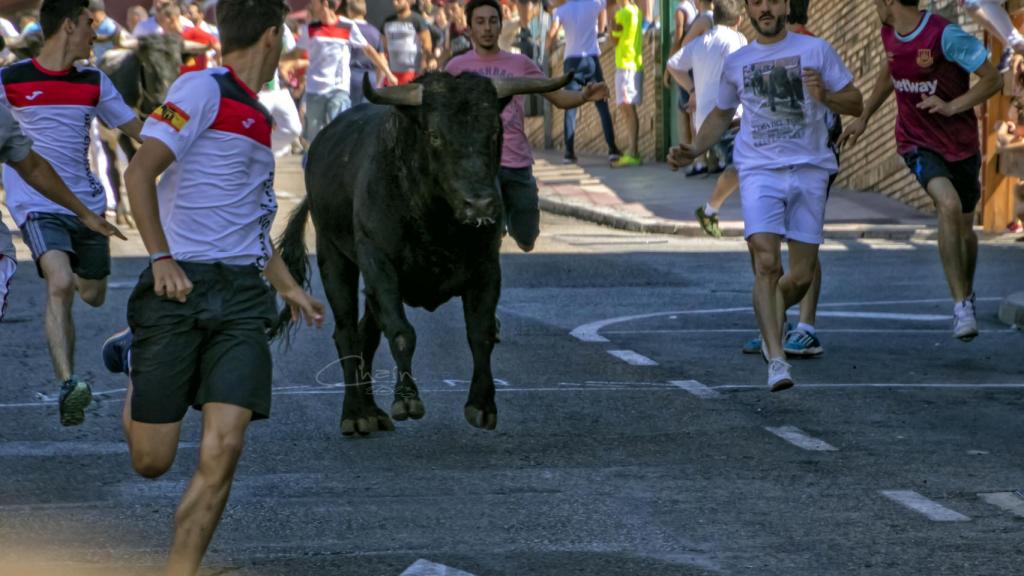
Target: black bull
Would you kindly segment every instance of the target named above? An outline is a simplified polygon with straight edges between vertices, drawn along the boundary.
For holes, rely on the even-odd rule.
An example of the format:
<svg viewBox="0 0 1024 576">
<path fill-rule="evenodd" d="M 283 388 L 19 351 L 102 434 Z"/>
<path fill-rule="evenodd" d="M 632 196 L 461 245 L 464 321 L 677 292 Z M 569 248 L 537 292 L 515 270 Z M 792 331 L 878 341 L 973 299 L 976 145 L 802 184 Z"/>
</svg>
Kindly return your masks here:
<svg viewBox="0 0 1024 576">
<path fill-rule="evenodd" d="M 372 388 L 372 361 L 383 331 L 398 369 L 391 414 L 395 420 L 418 419 L 426 413 L 410 371 L 417 337 L 405 314 L 404 304 L 432 311 L 455 296 L 461 296 L 468 340 L 473 355 L 473 373 L 464 415 L 472 426 L 491 430 L 498 425 L 490 356 L 497 338 L 496 312 L 501 286 L 499 251 L 502 235 L 502 203 L 496 183 L 502 145 L 501 110 L 514 94 L 550 92 L 565 85 L 571 78 L 489 80 L 471 73 L 456 77 L 436 72 L 413 84 L 376 91 L 364 81 L 368 103 L 356 107 L 339 116 L 315 139 L 309 151 L 306 173 L 307 198 L 295 211 L 277 247 L 293 276 L 308 286 L 308 260 L 303 239 L 307 216 L 313 215 L 319 271 L 335 321 L 334 340 L 346 382 L 340 427 L 344 435 L 394 429 L 390 417 L 376 405 Z M 365 284 L 365 311 L 357 324 L 359 276 Z"/>
</svg>

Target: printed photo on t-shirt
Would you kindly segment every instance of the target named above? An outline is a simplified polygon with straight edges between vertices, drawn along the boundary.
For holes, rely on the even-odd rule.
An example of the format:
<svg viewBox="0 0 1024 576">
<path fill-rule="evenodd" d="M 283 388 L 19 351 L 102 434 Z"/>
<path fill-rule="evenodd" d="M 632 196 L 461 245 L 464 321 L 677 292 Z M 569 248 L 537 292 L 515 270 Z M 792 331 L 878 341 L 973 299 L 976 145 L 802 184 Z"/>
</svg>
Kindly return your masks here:
<svg viewBox="0 0 1024 576">
<path fill-rule="evenodd" d="M 758 114 L 747 119 L 755 121 L 751 127 L 751 135 L 755 146 L 765 146 L 782 140 L 803 138 L 805 129 L 804 92 L 803 86 L 801 60 L 799 56 L 793 56 L 770 61 L 758 62 L 744 67 L 743 72 L 744 89 L 747 93 L 755 96 Z"/>
</svg>

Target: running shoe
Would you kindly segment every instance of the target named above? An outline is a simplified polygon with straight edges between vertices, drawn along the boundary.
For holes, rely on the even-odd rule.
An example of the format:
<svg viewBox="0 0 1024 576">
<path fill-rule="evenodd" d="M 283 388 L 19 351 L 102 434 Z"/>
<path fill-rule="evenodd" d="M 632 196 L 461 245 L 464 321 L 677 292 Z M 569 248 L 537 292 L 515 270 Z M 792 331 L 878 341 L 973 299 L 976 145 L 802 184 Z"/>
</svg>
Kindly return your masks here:
<svg viewBox="0 0 1024 576">
<path fill-rule="evenodd" d="M 800 329 L 796 329 L 788 332 L 784 342 L 784 349 L 787 356 L 810 357 L 820 356 L 823 352 L 823 348 L 819 339 L 813 334 Z"/>
<path fill-rule="evenodd" d="M 622 155 L 618 152 L 613 152 L 609 153 L 608 158 L 609 163 L 615 163 L 619 161 Z"/>
<path fill-rule="evenodd" d="M 781 359 L 774 359 L 769 363 L 768 372 L 768 385 L 771 392 L 778 392 L 793 387 L 794 383 L 790 373 L 791 365 Z"/>
<path fill-rule="evenodd" d="M 616 160 L 611 162 L 611 168 L 619 168 L 639 166 L 643 163 L 640 157 L 629 155 L 623 155 Z"/>
<path fill-rule="evenodd" d="M 0 253 L 0 321 L 2 321 L 6 311 L 8 303 L 9 289 L 11 281 L 17 268 L 17 264 L 13 259 Z"/>
<path fill-rule="evenodd" d="M 694 164 L 685 174 L 686 178 L 704 175 L 708 174 L 708 170 L 707 166 Z"/>
<path fill-rule="evenodd" d="M 975 309 L 975 297 L 973 293 L 969 298 L 959 303 L 954 306 L 954 336 L 964 342 L 969 342 L 975 338 L 978 334 L 977 323 Z"/>
<path fill-rule="evenodd" d="M 1021 219 L 1016 219 L 1007 225 L 1006 230 L 1009 233 L 1017 233 L 1024 232 L 1024 223 L 1022 223 Z"/>
<path fill-rule="evenodd" d="M 59 399 L 60 422 L 64 426 L 76 426 L 82 424 L 85 418 L 84 410 L 91 403 L 92 395 L 89 384 L 73 376 L 62 383 Z"/>
<path fill-rule="evenodd" d="M 722 238 L 722 233 L 719 226 L 718 214 L 708 215 L 705 211 L 704 205 L 696 208 L 695 215 L 702 229 L 706 234 L 715 238 Z"/>
<path fill-rule="evenodd" d="M 578 159 L 574 156 L 567 156 L 562 159 L 562 163 L 565 164 L 576 164 Z"/>
<path fill-rule="evenodd" d="M 130 366 L 130 349 L 132 341 L 132 332 L 127 328 L 109 337 L 104 343 L 102 347 L 102 356 L 105 367 L 112 373 L 120 373 L 129 374 Z"/>
<path fill-rule="evenodd" d="M 757 335 L 744 343 L 741 349 L 743 354 L 763 354 L 763 340 L 759 332 Z M 791 323 L 787 321 L 784 334 L 788 334 L 793 328 Z M 765 360 L 767 363 L 767 359 L 765 356 Z M 785 341 L 785 337 L 782 339 Z"/>
</svg>

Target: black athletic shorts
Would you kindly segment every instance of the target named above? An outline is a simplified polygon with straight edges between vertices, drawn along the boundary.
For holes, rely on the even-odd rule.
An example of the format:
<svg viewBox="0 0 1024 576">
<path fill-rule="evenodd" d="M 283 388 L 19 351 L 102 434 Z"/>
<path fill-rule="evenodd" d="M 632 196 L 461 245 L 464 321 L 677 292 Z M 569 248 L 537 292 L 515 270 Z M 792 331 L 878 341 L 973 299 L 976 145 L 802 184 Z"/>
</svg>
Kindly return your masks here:
<svg viewBox="0 0 1024 576">
<path fill-rule="evenodd" d="M 131 357 L 132 397 L 132 420 L 153 424 L 179 422 L 191 406 L 200 410 L 206 402 L 227 403 L 252 410 L 254 419 L 267 418 L 270 412 L 271 398 L 272 361 L 266 331 L 276 316 L 276 307 L 272 293 L 257 267 L 178 262 L 194 286 L 185 303 L 156 296 L 151 267 L 142 272 L 128 302 L 128 322 L 133 334 Z"/>
<path fill-rule="evenodd" d="M 47 251 L 58 250 L 67 253 L 70 259 L 73 272 L 82 279 L 99 280 L 109 276 L 111 268 L 109 241 L 107 237 L 86 227 L 77 216 L 59 213 L 30 212 L 21 227 L 22 237 L 30 249 L 32 256 L 36 263 L 39 276 L 44 277 L 38 261 Z"/>
<path fill-rule="evenodd" d="M 949 179 L 956 190 L 961 202 L 963 214 L 967 214 L 973 212 L 981 197 L 981 185 L 980 180 L 981 158 L 980 154 L 955 162 L 948 161 L 940 155 L 928 149 L 919 148 L 902 156 L 904 160 L 921 185 L 926 189 L 929 182 L 934 178 L 943 177 Z"/>
</svg>

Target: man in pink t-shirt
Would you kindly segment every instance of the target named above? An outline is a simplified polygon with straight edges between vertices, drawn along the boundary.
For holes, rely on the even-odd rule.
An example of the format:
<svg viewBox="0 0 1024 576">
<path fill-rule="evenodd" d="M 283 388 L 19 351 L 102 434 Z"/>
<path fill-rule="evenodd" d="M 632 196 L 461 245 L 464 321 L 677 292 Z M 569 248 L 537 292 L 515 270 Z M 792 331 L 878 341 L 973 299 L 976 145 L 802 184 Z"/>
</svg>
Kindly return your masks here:
<svg viewBox="0 0 1024 576">
<path fill-rule="evenodd" d="M 533 158 L 524 126 L 524 96 L 514 96 L 502 113 L 504 138 L 499 175 L 499 183 L 504 204 L 507 229 L 524 253 L 531 251 L 539 232 L 539 206 L 537 185 L 532 173 Z M 458 75 L 464 72 L 472 72 L 488 77 L 509 78 L 513 77 L 544 78 L 543 72 L 533 61 L 522 55 L 506 52 L 499 49 L 498 40 L 502 25 L 500 4 L 495 0 L 471 0 L 466 7 L 469 34 L 475 49 L 450 59 L 445 69 L 449 74 Z M 606 99 L 609 91 L 603 83 L 590 83 L 580 92 L 562 89 L 543 95 L 554 105 L 563 109 L 575 108 L 585 103 Z"/>
</svg>

